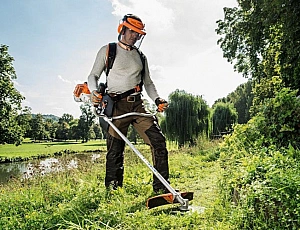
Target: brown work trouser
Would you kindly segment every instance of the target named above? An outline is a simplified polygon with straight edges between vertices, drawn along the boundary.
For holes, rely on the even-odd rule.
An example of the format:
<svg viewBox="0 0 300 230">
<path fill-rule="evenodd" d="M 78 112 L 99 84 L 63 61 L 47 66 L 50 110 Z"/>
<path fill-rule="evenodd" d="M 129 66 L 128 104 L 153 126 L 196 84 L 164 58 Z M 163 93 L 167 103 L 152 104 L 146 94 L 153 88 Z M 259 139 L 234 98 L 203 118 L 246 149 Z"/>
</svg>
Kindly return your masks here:
<svg viewBox="0 0 300 230">
<path fill-rule="evenodd" d="M 151 117 L 132 116 L 116 120 L 113 120 L 113 124 L 126 136 L 130 124 L 133 125 L 146 144 L 150 145 L 152 153 L 153 164 L 157 171 L 168 181 L 169 179 L 168 154 L 166 147 L 166 143 L 164 135 L 162 133 L 155 116 Z M 106 172 L 105 183 L 107 187 L 111 185 L 115 188 L 118 186 L 122 186 L 123 182 L 124 164 L 124 151 L 125 143 L 112 127 L 109 127 L 107 138 Z M 112 116 L 116 116 L 131 112 L 135 112 L 146 113 L 142 100 L 134 102 L 128 102 L 124 100 L 116 102 Z M 162 190 L 166 191 L 165 186 L 159 181 L 155 175 L 153 175 L 153 187 L 154 191 Z"/>
</svg>

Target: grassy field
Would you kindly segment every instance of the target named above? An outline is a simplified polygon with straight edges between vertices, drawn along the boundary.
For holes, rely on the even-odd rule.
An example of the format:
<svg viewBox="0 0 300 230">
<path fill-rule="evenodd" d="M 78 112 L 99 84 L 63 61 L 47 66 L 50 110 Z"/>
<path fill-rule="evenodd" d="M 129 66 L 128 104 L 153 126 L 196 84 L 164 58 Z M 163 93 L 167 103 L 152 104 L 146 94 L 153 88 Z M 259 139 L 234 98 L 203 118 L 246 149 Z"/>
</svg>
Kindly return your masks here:
<svg viewBox="0 0 300 230">
<path fill-rule="evenodd" d="M 11 161 L 26 160 L 34 158 L 39 158 L 51 156 L 56 155 L 60 155 L 64 153 L 72 153 L 98 151 L 105 151 L 106 147 L 105 140 L 95 140 L 85 143 L 81 143 L 81 141 L 75 142 L 77 141 L 53 142 L 46 142 L 36 143 L 26 142 L 19 146 L 11 145 L 13 144 L 0 145 L 0 162 L 7 161 Z"/>
<path fill-rule="evenodd" d="M 51 142 L 47 142 L 33 143 L 28 140 L 21 145 L 17 146 L 10 144 L 0 145 L 0 162 L 5 160 L 9 161 L 13 161 L 26 160 L 33 158 L 39 158 L 51 156 L 56 155 L 60 155 L 64 153 L 71 153 L 92 152 L 98 151 L 101 152 L 106 151 L 106 140 L 91 140 L 87 143 L 83 143 L 80 141 L 71 141 Z M 167 143 L 170 150 L 178 148 L 172 143 Z"/>
<path fill-rule="evenodd" d="M 136 155 L 127 147 L 125 153 L 125 164 L 124 187 L 114 191 L 107 191 L 104 186 L 105 166 L 105 153 L 98 159 L 97 163 L 92 165 L 87 162 L 80 162 L 79 167 L 68 171 L 34 178 L 27 181 L 12 180 L 8 184 L 0 186 L 0 223 L 1 229 L 132 229 L 234 229 L 231 225 L 223 220 L 222 208 L 218 203 L 217 181 L 222 172 L 218 162 L 213 157 L 217 148 L 216 143 L 208 146 L 170 151 L 170 180 L 173 187 L 182 191 L 194 191 L 194 199 L 191 203 L 191 207 L 205 207 L 205 212 L 178 212 L 176 205 L 170 205 L 148 210 L 145 205 L 148 198 L 154 195 L 152 191 L 152 174 Z M 151 155 L 147 146 L 141 145 L 137 147 L 149 160 Z"/>
</svg>

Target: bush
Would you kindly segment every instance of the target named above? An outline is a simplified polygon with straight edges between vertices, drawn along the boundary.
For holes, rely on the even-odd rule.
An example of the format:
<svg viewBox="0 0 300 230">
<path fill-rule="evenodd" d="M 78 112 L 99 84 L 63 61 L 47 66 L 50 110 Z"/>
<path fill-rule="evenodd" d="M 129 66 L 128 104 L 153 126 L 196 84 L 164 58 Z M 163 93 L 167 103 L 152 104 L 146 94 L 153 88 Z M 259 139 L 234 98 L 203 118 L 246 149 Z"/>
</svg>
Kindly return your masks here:
<svg viewBox="0 0 300 230">
<path fill-rule="evenodd" d="M 292 91 L 286 88 L 281 89 L 275 96 L 276 97 L 266 100 L 264 105 L 261 107 L 256 119 L 257 123 L 257 127 L 260 131 L 262 136 L 269 142 L 279 147 L 286 147 L 290 144 L 297 148 L 300 148 L 300 100 L 296 96 L 297 91 Z"/>
<path fill-rule="evenodd" d="M 296 91 L 292 91 L 286 88 L 284 88 L 276 94 L 274 98 L 266 99 L 264 104 L 260 106 L 259 111 L 256 116 L 250 119 L 248 123 L 244 125 L 235 125 L 233 134 L 225 139 L 227 147 L 232 146 L 240 148 L 244 148 L 249 152 L 252 148 L 265 147 L 267 148 L 273 146 L 280 148 L 282 147 L 287 148 L 290 144 L 295 148 L 300 148 L 300 100 L 296 96 Z"/>
<path fill-rule="evenodd" d="M 265 152 L 257 151 L 239 159 L 226 164 L 226 171 L 220 185 L 222 189 L 222 194 L 224 201 L 232 204 L 231 208 L 231 221 L 238 224 L 242 229 L 298 229 L 300 226 L 300 169 L 299 159 L 300 151 L 292 149 L 286 150 L 273 150 Z"/>
<path fill-rule="evenodd" d="M 233 224 L 237 224 L 240 229 L 300 229 L 300 154 L 299 148 L 300 146 L 299 124 L 300 116 L 300 103 L 296 96 L 296 92 L 285 88 L 278 92 L 274 98 L 267 99 L 263 105 L 259 108 L 258 114 L 251 119 L 246 125 L 238 125 L 234 127 L 234 132 L 226 137 L 220 148 L 220 161 L 224 171 L 223 177 L 220 182 L 220 189 L 224 207 L 229 205 L 228 214 L 228 218 Z"/>
</svg>

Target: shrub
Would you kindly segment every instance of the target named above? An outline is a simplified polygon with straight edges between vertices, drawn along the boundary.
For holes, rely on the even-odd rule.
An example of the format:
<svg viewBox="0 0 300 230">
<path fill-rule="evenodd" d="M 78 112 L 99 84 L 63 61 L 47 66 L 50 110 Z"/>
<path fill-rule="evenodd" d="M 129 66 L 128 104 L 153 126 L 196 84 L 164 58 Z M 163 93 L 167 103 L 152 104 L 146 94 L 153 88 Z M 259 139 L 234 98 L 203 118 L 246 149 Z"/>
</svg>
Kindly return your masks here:
<svg viewBox="0 0 300 230">
<path fill-rule="evenodd" d="M 259 108 L 259 112 L 246 125 L 238 125 L 234 127 L 234 132 L 226 137 L 220 148 L 220 161 L 224 171 L 223 177 L 220 182 L 220 189 L 224 207 L 229 205 L 228 214 L 228 218 L 233 223 L 238 225 L 240 229 L 300 229 L 300 161 L 300 137 L 299 133 L 300 107 L 299 100 L 296 96 L 296 92 L 285 88 L 275 94 L 274 98 L 266 99 L 264 104 Z"/>
</svg>

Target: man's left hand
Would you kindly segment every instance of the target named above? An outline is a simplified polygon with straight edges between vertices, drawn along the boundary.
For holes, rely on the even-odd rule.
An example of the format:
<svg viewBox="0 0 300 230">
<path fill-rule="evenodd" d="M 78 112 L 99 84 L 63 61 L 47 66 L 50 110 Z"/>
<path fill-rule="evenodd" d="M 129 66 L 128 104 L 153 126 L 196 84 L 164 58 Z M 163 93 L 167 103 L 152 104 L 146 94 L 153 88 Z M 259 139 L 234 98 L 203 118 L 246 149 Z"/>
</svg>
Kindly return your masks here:
<svg viewBox="0 0 300 230">
<path fill-rule="evenodd" d="M 160 112 L 164 112 L 168 107 L 168 102 L 161 98 L 157 98 L 155 101 L 155 102 L 157 106 L 157 111 Z"/>
</svg>

